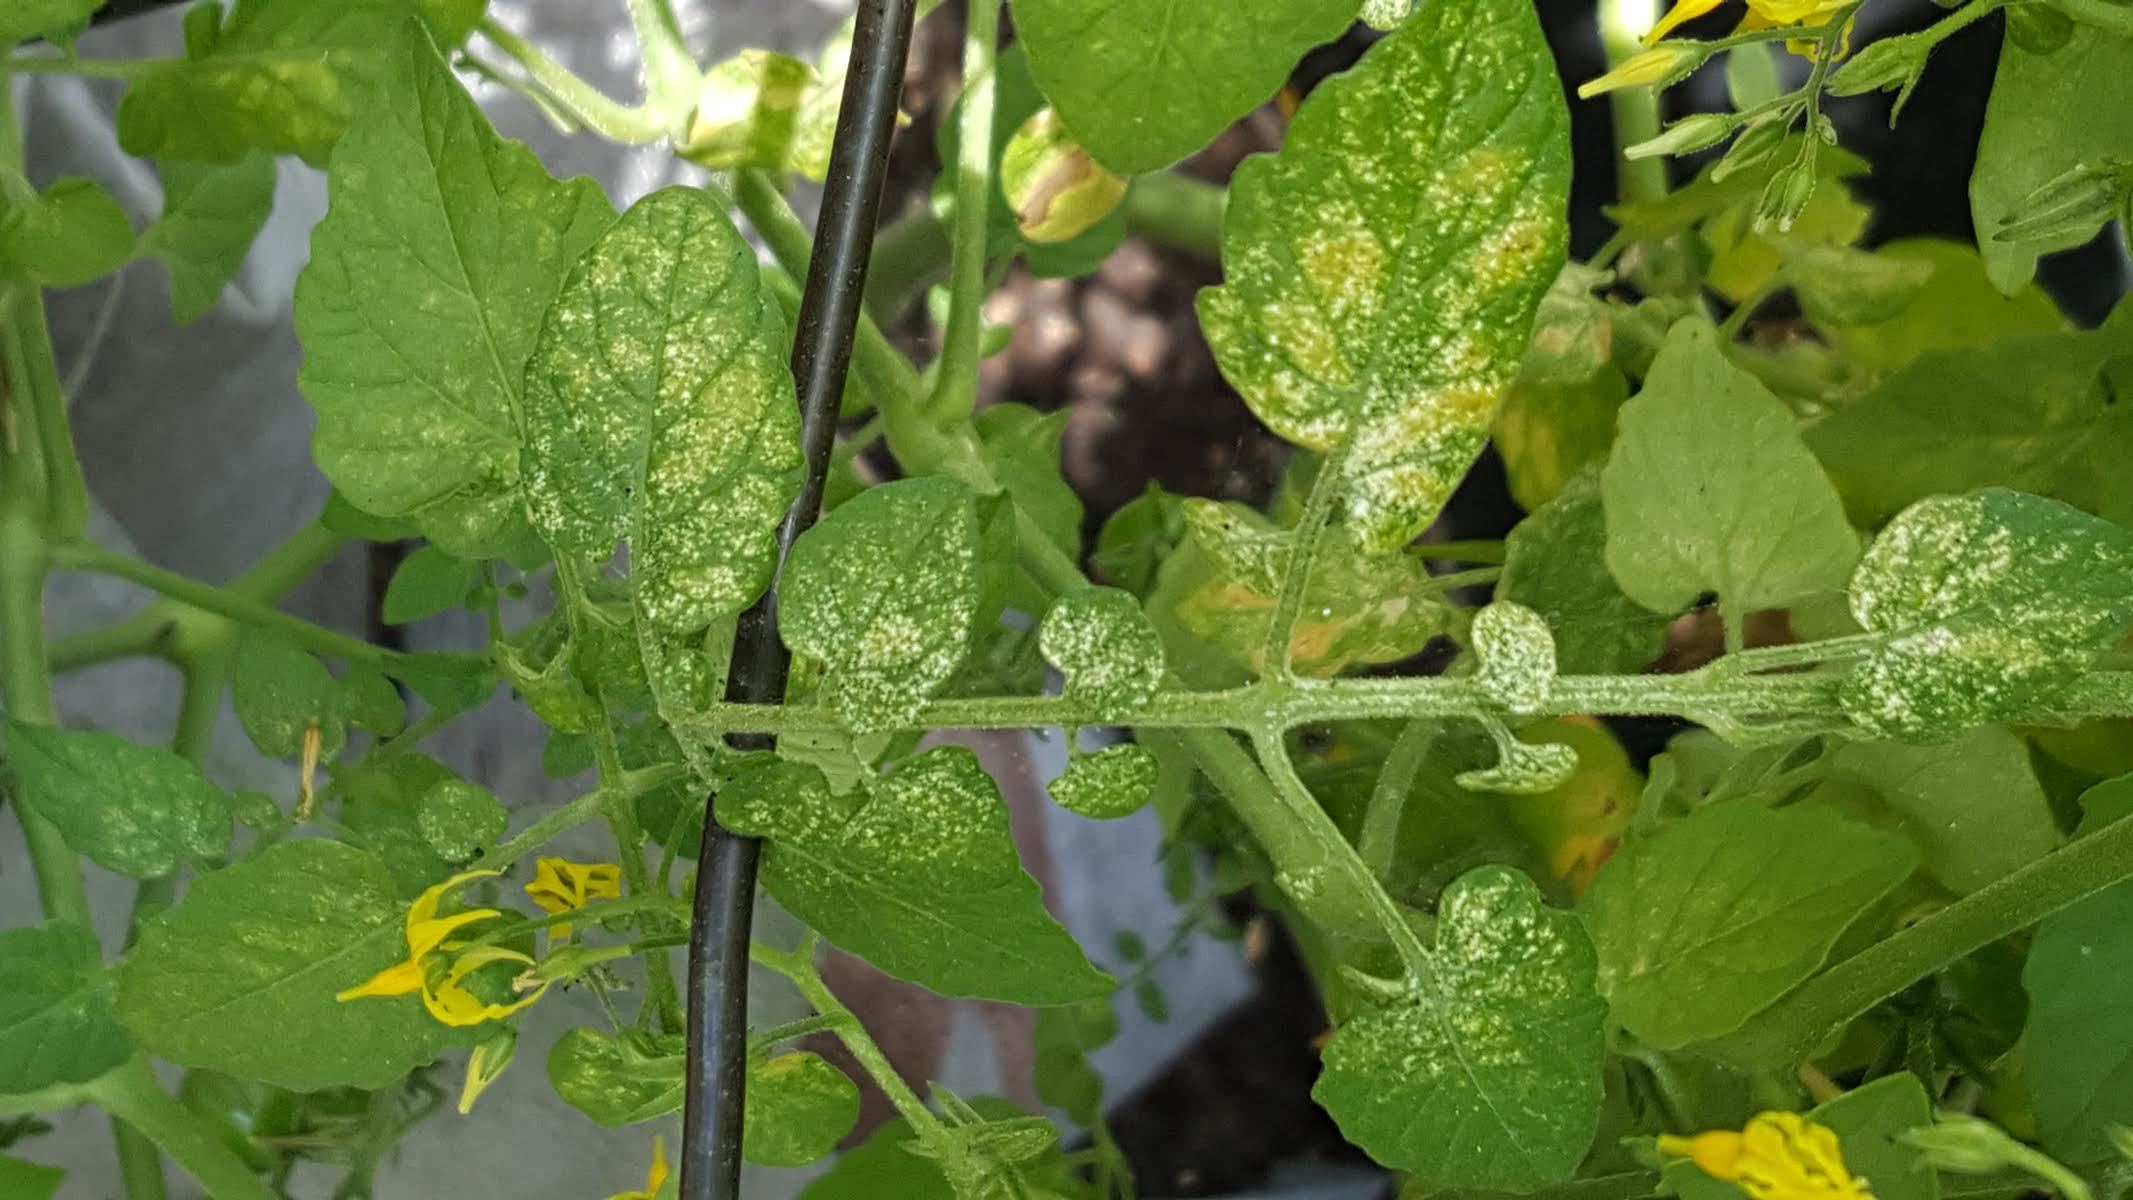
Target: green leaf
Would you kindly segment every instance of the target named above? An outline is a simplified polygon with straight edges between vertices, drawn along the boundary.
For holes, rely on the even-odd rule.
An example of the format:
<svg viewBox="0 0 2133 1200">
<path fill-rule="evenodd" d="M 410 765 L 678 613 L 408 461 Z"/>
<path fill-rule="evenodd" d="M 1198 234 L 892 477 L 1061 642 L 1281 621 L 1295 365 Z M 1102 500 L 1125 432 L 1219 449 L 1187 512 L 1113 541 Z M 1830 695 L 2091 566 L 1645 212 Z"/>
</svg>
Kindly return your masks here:
<svg viewBox="0 0 2133 1200">
<path fill-rule="evenodd" d="M 441 859 L 454 864 L 468 863 L 499 838 L 508 825 L 508 813 L 488 789 L 455 777 L 434 782 L 421 796 L 416 817 L 417 826 L 424 840 Z"/>
<path fill-rule="evenodd" d="M 388 625 L 405 625 L 464 606 L 479 574 L 478 564 L 452 556 L 433 546 L 425 545 L 414 550 L 395 568 L 384 593 L 380 615 Z"/>
<path fill-rule="evenodd" d="M 1810 1110 L 1809 1118 L 1837 1132 L 1844 1164 L 1854 1175 L 1865 1179 L 1875 1200 L 1939 1200 L 1941 1190 L 1938 1176 L 1917 1149 L 1901 1140 L 1907 1132 L 1930 1125 L 1934 1108 L 1925 1088 L 1916 1075 L 1903 1072 L 1868 1082 Z"/>
<path fill-rule="evenodd" d="M 1655 612 L 1677 613 L 1711 590 L 1735 613 L 1777 607 L 1841 587 L 1860 551 L 1834 487 L 1800 439 L 1791 413 L 1754 378 L 1728 361 L 1709 322 L 1692 318 L 1675 324 L 1642 389 L 1620 412 L 1620 434 L 1600 480 L 1607 528 L 1606 562 L 1626 595 Z"/>
<path fill-rule="evenodd" d="M 1001 488 L 1063 552 L 1071 556 L 1080 552 L 1083 509 L 1078 493 L 1062 478 L 1060 448 L 1069 412 L 1062 410 L 1047 415 L 1022 404 L 1004 403 L 989 405 L 978 412 L 972 422 Z"/>
<path fill-rule="evenodd" d="M 2093 1161 L 2112 1154 L 2109 1126 L 2133 1125 L 2133 940 L 2125 934 L 2133 925 L 2133 882 L 2121 882 L 2045 919 L 2038 927 L 2021 977 L 2031 1000 L 2024 1034 L 2030 1099 L 2042 1139 L 2049 1151 L 2069 1161 Z M 2090 815 L 2081 832 L 2085 835 L 2133 809 L 2133 775 L 2098 784 L 2083 795 L 2081 802 Z"/>
<path fill-rule="evenodd" d="M 440 854 L 425 826 L 426 797 L 459 782 L 450 769 L 434 759 L 414 752 L 372 757 L 333 772 L 333 791 L 338 800 L 344 840 L 369 851 L 386 864 L 398 895 L 409 899 L 451 874 L 454 861 Z"/>
<path fill-rule="evenodd" d="M 1540 614 L 1554 633 L 1560 669 L 1571 674 L 1639 671 L 1659 657 L 1669 617 L 1652 612 L 1626 596 L 1605 563 L 1607 524 L 1596 472 L 1585 472 L 1567 484 L 1561 492 L 1515 527 L 1507 538 L 1505 564 L 1496 589 L 1496 598 L 1518 602 Z"/>
<path fill-rule="evenodd" d="M 1355 68 L 1320 85 L 1295 115 L 1280 153 L 1247 158 L 1233 181 L 1223 234 L 1224 284 L 1199 295 L 1200 319 L 1222 370 L 1260 418 L 1286 439 L 1319 452 L 1347 443 L 1345 509 L 1366 552 L 1390 553 L 1424 530 L 1477 456 L 1487 437 L 1494 412 L 1527 347 L 1535 311 L 1563 261 L 1568 174 L 1567 117 L 1553 62 L 1531 5 L 1523 0 L 1478 0 L 1470 4 L 1426 6 L 1367 52 Z M 1176 118 L 1169 109 L 1121 107 L 1165 124 Z"/>
<path fill-rule="evenodd" d="M 2031 766 L 2029 749 L 2023 740 L 1995 725 L 1975 729 L 1949 744 L 1925 747 L 1883 742 L 1850 742 L 1839 747 L 1829 762 L 1835 776 L 1872 786 L 1901 819 L 1900 829 L 1919 845 L 1928 871 L 1944 886 L 1961 895 L 1973 892 L 2032 862 L 2057 846 L 2059 839 L 2048 799 Z"/>
<path fill-rule="evenodd" d="M 1124 175 L 1162 168 L 1200 149 L 1233 122 L 1270 97 L 1285 81 L 1304 51 L 1338 36 L 1356 18 L 1357 0 L 1266 0 L 1247 7 L 1216 0 L 1159 0 L 1153 3 L 1119 3 L 1114 0 L 1014 0 L 1015 25 L 1039 84 L 1075 137 L 1103 165 Z"/>
<path fill-rule="evenodd" d="M 1967 494 L 1929 498 L 1900 513 L 1870 546 L 1850 585 L 1850 611 L 1863 628 L 1885 636 L 1843 679 L 1838 695 L 1845 712 L 1871 735 L 1909 740 L 1941 740 L 1971 726 L 2014 717 L 2053 698 L 2133 623 L 2133 532 L 2051 500 L 1997 488 Z"/>
<path fill-rule="evenodd" d="M 439 652 L 401 654 L 390 661 L 393 675 L 405 682 L 416 695 L 436 708 L 450 712 L 460 712 L 482 703 L 495 689 L 498 679 L 494 665 L 486 655 Z"/>
<path fill-rule="evenodd" d="M 1605 1010 L 1593 988 L 1593 951 L 1574 916 L 1546 908 L 1530 880 L 1510 869 L 1491 866 L 1473 870 L 1452 883 L 1441 899 L 1430 975 L 1409 1003 L 1369 1010 L 1342 1024 L 1324 1050 L 1324 1071 L 1312 1092 L 1348 1137 L 1378 1161 L 1442 1188 L 1467 1187 L 1525 1191 L 1570 1177 L 1594 1136 L 1601 1108 Z"/>
<path fill-rule="evenodd" d="M 299 754 L 307 728 L 316 725 L 321 731 L 321 759 L 330 761 L 346 743 L 346 693 L 321 662 L 284 634 L 260 626 L 244 629 L 232 657 L 231 682 L 233 706 L 247 735 L 262 753 L 275 758 Z"/>
<path fill-rule="evenodd" d="M 311 840 L 277 844 L 240 863 L 195 879 L 176 906 L 143 925 L 138 941 L 119 969 L 118 1016 L 146 1049 L 178 1065 L 212 1069 L 299 1092 L 334 1087 L 382 1088 L 435 1056 L 450 1032 L 428 1015 L 417 996 L 337 1001 L 334 996 L 406 957 L 403 901 L 396 896 L 385 864 L 370 853 L 338 843 Z"/>
<path fill-rule="evenodd" d="M 545 1064 L 550 1081 L 559 1096 L 600 1126 L 617 1127 L 654 1119 L 679 1110 L 685 1094 L 685 1066 L 680 1046 L 655 1046 L 632 1035 L 617 1039 L 590 1028 L 573 1028 L 561 1036 L 552 1048 Z"/>
<path fill-rule="evenodd" d="M 188 323 L 209 311 L 235 275 L 271 210 L 277 176 L 272 157 L 258 152 L 224 165 L 165 158 L 157 164 L 165 193 L 161 218 L 141 236 L 140 252 L 162 259 L 169 273 L 172 308 L 179 323 Z"/>
<path fill-rule="evenodd" d="M 52 1200 L 68 1174 L 64 1169 L 41 1165 L 0 1153 L 0 1195 L 5 1195 L 14 1200 Z"/>
<path fill-rule="evenodd" d="M 88 179 L 68 177 L 56 181 L 30 202 L 0 210 L 0 268 L 22 273 L 35 283 L 51 287 L 69 287 L 93 281 L 123 265 L 134 252 L 135 234 L 125 211 L 100 184 Z"/>
<path fill-rule="evenodd" d="M 357 661 L 350 663 L 341 682 L 346 716 L 349 723 L 383 738 L 397 734 L 405 726 L 406 708 L 399 691 L 379 669 L 366 662 Z"/>
<path fill-rule="evenodd" d="M 1807 430 L 1806 440 L 1830 472 L 1854 520 L 1872 527 L 1924 496 L 1998 485 L 2048 496 L 2122 522 L 2133 520 L 2133 498 L 2119 482 L 2133 472 L 2133 404 L 2119 402 L 2133 385 L 2133 322 L 2117 321 L 2099 331 L 2010 337 L 1990 345 L 1971 344 L 1930 351 Z"/>
<path fill-rule="evenodd" d="M 1156 757 L 1144 747 L 1131 743 L 1112 746 L 1070 761 L 1063 774 L 1046 785 L 1049 795 L 1064 808 L 1094 819 L 1111 819 L 1126 816 L 1142 807 L 1152 796 L 1158 772 Z"/>
<path fill-rule="evenodd" d="M 132 1054 L 132 1043 L 113 1012 L 111 987 L 94 934 L 70 922 L 57 920 L 0 930 L 0 1095 L 29 1093 L 57 1085 L 87 1082 L 124 1063 Z"/>
<path fill-rule="evenodd" d="M 1968 245 L 1926 237 L 1886 242 L 1873 252 L 1880 258 L 1924 265 L 1931 269 L 1927 284 L 1910 304 L 1887 320 L 1826 331 L 1852 358 L 1871 368 L 1900 368 L 1928 352 L 1979 347 L 2018 335 L 2063 332 L 2068 324 L 2047 295 L 2033 284 L 2005 297 L 1992 285 L 1978 252 Z M 1907 455 L 1932 451 L 1938 446 L 1930 442 L 1907 445 Z M 1861 402 L 1852 400 L 1837 411 L 1848 413 Z M 1844 478 L 1832 466 L 1841 490 L 1847 490 Z M 1810 431 L 1809 441 L 1820 453 L 1823 448 Z"/>
<path fill-rule="evenodd" d="M 1039 644 L 1045 658 L 1065 676 L 1064 695 L 1071 701 L 1089 704 L 1102 719 L 1123 719 L 1153 697 L 1163 679 L 1164 659 L 1161 637 L 1131 594 L 1115 588 L 1087 587 L 1065 594 L 1056 601 L 1040 625 Z"/>
<path fill-rule="evenodd" d="M 543 324 L 526 377 L 526 492 L 532 524 L 559 554 L 604 562 L 627 539 L 638 605 L 655 627 L 690 633 L 748 606 L 767 584 L 775 564 L 777 528 L 798 487 L 798 418 L 779 311 L 759 282 L 755 253 L 705 192 L 671 186 L 638 201 L 573 267 Z"/>
<path fill-rule="evenodd" d="M 1118 1035 L 1118 1023 L 1107 998 L 1078 1005 L 1042 1008 L 1037 1011 L 1032 1036 L 1034 1052 L 1033 1081 L 1040 1099 L 1064 1111 L 1069 1118 L 1085 1126 L 1093 1126 L 1100 1116 L 1103 1085 L 1101 1077 L 1088 1062 L 1087 1053 L 1113 1041 Z"/>
<path fill-rule="evenodd" d="M 1982 256 L 1992 281 L 2005 293 L 2013 293 L 2033 278 L 2037 256 L 2087 242 L 2107 217 L 2099 215 L 2097 223 L 2040 240 L 2002 241 L 1997 235 L 2007 222 L 2024 214 L 2032 194 L 2076 166 L 2096 166 L 2108 159 L 2133 159 L 2133 39 L 2083 24 L 2076 26 L 2066 44 L 2048 53 L 2036 53 L 2011 38 L 2002 48 L 1970 184 L 1971 207 Z"/>
<path fill-rule="evenodd" d="M 1159 568 L 1186 535 L 1182 500 L 1151 482 L 1143 493 L 1120 507 L 1103 523 L 1090 561 L 1101 578 L 1145 599 L 1153 588 Z"/>
<path fill-rule="evenodd" d="M 1474 612 L 1470 634 L 1477 665 L 1472 678 L 1477 688 L 1493 701 L 1516 713 L 1534 713 L 1546 699 L 1558 671 L 1556 646 L 1548 622 L 1537 612 L 1513 601 L 1497 600 Z"/>
<path fill-rule="evenodd" d="M 842 1154 L 827 1172 L 807 1184 L 799 1194 L 799 1200 L 879 1200 L 883 1197 L 894 1197 L 898 1200 L 961 1200 L 935 1161 L 916 1152 L 917 1143 L 907 1122 L 899 1118 L 881 1125 L 864 1142 Z"/>
<path fill-rule="evenodd" d="M 211 858 L 225 852 L 233 831 L 228 797 L 191 763 L 165 748 L 143 745 L 103 732 L 67 730 L 9 720 L 6 725 L 8 762 L 17 779 L 16 797 L 55 825 L 68 846 L 106 869 L 138 879 L 162 878 L 188 859 Z"/>
<path fill-rule="evenodd" d="M 1494 419 L 1493 438 L 1502 457 L 1513 497 L 1525 508 L 1537 511 L 1588 467 L 1605 462 L 1615 438 L 1618 414 L 1629 393 L 1628 380 L 1621 370 L 1610 363 L 1581 379 L 1566 381 L 1535 381 L 1523 374 L 1512 383 Z"/>
<path fill-rule="evenodd" d="M 1710 804 L 1651 836 L 1632 839 L 1605 865 L 1580 904 L 1599 956 L 1599 983 L 1616 1021 L 1636 1036 L 1660 1048 L 1675 1048 L 1730 1032 L 1814 972 L 1851 922 L 1912 872 L 1918 855 L 1901 837 L 1856 825 L 1828 809 L 1768 809 L 1752 798 Z"/>
<path fill-rule="evenodd" d="M 870 785 L 864 797 L 837 798 L 816 769 L 783 762 L 759 768 L 730 783 L 717 797 L 717 813 L 729 828 L 769 839 L 762 863 L 763 885 L 783 906 L 834 942 L 886 972 L 950 996 L 981 997 L 1034 1005 L 1066 1003 L 1105 993 L 1111 985 L 1044 909 L 1038 886 L 1018 863 L 999 791 L 969 749 L 943 746 L 919 755 Z"/>
<path fill-rule="evenodd" d="M 751 1162 L 774 1167 L 803 1167 L 828 1155 L 852 1128 L 859 1114 L 859 1090 L 846 1074 L 811 1052 L 795 1051 L 751 1061 L 745 1099 L 743 1156 Z"/>
<path fill-rule="evenodd" d="M 410 516 L 441 549 L 467 558 L 499 554 L 519 516 L 520 391 L 542 318 L 570 266 L 614 217 L 591 180 L 557 183 L 522 144 L 502 141 L 422 36 L 394 37 L 383 86 L 338 147 L 328 180 L 329 212 L 313 234 L 311 257 L 298 282 L 293 311 L 306 356 L 298 381 L 320 418 L 313 451 L 321 469 L 351 503 L 377 516 Z"/>
<path fill-rule="evenodd" d="M 975 511 L 967 488 L 955 480 L 937 475 L 874 486 L 832 512 L 796 542 L 781 578 L 779 620 L 782 637 L 795 652 L 822 660 L 829 668 L 826 694 L 848 728 L 859 733 L 890 729 L 912 718 L 951 679 L 965 656 L 979 599 Z"/>
<path fill-rule="evenodd" d="M 0 49 L 44 35 L 65 33 L 84 23 L 105 4 L 107 0 L 11 0 L 5 9 L 0 11 Z"/>
</svg>

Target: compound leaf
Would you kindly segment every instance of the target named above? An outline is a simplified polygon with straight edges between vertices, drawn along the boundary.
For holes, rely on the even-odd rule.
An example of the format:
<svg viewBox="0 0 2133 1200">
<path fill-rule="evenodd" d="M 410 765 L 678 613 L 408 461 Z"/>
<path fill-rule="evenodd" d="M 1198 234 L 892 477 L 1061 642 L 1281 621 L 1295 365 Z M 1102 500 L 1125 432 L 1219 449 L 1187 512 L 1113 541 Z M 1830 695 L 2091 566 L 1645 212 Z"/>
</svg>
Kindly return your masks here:
<svg viewBox="0 0 2133 1200">
<path fill-rule="evenodd" d="M 272 156 L 254 153 L 225 164 L 203 163 L 180 159 L 163 159 L 157 164 L 164 191 L 163 213 L 141 237 L 140 250 L 161 259 L 169 272 L 172 309 L 180 323 L 188 323 L 209 311 L 236 273 L 272 209 L 276 175 Z"/>
</svg>

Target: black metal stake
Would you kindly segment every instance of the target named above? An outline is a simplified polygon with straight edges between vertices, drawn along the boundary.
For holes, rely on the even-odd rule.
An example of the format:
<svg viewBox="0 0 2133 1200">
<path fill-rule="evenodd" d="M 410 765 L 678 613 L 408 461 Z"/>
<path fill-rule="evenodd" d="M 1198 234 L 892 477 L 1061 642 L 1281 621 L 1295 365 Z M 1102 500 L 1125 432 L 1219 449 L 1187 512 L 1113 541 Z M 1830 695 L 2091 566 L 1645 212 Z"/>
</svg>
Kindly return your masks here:
<svg viewBox="0 0 2133 1200">
<path fill-rule="evenodd" d="M 798 390 L 806 478 L 780 529 L 780 558 L 818 516 L 871 250 L 917 0 L 859 0 L 848 69 L 791 359 Z M 739 1200 L 747 1047 L 747 982 L 758 842 L 723 830 L 707 800 L 689 950 L 686 1095 L 679 1200 Z M 777 632 L 776 583 L 739 621 L 727 698 L 736 703 L 776 703 L 782 701 L 790 657 Z M 769 748 L 772 739 L 762 735 L 736 735 L 732 743 L 743 748 Z"/>
</svg>

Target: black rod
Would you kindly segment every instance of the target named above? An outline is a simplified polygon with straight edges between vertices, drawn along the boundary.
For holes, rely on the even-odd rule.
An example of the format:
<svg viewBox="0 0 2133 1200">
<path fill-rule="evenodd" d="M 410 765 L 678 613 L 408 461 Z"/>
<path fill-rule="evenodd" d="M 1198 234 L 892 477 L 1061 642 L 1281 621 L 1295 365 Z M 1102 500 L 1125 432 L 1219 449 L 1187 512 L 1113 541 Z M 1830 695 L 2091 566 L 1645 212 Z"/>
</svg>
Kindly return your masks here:
<svg viewBox="0 0 2133 1200">
<path fill-rule="evenodd" d="M 864 288 L 917 0 L 860 0 L 825 187 L 790 358 L 798 390 L 806 478 L 780 529 L 780 564 L 797 537 L 817 519 Z M 747 1058 L 747 981 L 759 843 L 722 829 L 715 816 L 715 797 L 707 802 L 694 897 L 689 959 L 686 1092 L 679 1200 L 738 1200 Z M 777 631 L 776 583 L 739 621 L 727 698 L 742 704 L 782 702 L 790 657 Z M 731 739 L 741 748 L 769 748 L 770 738 L 749 734 Z"/>
</svg>

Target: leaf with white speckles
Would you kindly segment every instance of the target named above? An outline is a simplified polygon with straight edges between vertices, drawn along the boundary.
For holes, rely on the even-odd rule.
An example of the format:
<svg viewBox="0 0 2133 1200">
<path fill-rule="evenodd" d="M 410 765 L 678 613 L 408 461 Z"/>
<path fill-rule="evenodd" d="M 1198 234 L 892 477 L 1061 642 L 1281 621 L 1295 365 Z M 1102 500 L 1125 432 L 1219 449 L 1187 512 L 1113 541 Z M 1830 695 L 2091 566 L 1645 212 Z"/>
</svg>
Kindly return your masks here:
<svg viewBox="0 0 2133 1200">
<path fill-rule="evenodd" d="M 1346 510 L 1366 551 L 1387 554 L 1427 527 L 1483 447 L 1499 399 L 1519 367 L 1538 305 L 1563 264 L 1569 164 L 1566 112 L 1553 62 L 1529 0 L 1475 0 L 1471 3 L 1426 5 L 1347 73 L 1329 79 L 1301 106 L 1279 154 L 1246 159 L 1232 186 L 1223 235 L 1224 285 L 1200 294 L 1200 319 L 1224 373 L 1261 418 L 1288 440 L 1321 452 L 1348 442 Z"/>
<path fill-rule="evenodd" d="M 1480 662 L 1473 677 L 1476 686 L 1491 699 L 1516 713 L 1532 713 L 1545 701 L 1557 673 L 1556 649 L 1553 635 L 1545 619 L 1532 609 L 1511 601 L 1497 599 L 1474 614 L 1471 634 L 1473 647 Z"/>
<path fill-rule="evenodd" d="M 1454 782 L 1467 789 L 1517 795 L 1537 795 L 1549 792 L 1567 783 L 1576 772 L 1580 757 L 1573 747 L 1557 742 L 1527 742 L 1514 737 L 1506 727 L 1492 723 L 1491 731 L 1499 761 L 1488 767 L 1465 771 L 1455 776 Z"/>
<path fill-rule="evenodd" d="M 1111 819 L 1130 815 L 1150 799 L 1157 781 L 1158 765 L 1155 755 L 1143 746 L 1129 743 L 1108 747 L 1093 754 L 1071 760 L 1063 774 L 1046 785 L 1048 792 L 1060 805 L 1075 813 L 1098 819 Z"/>
<path fill-rule="evenodd" d="M 796 542 L 781 581 L 779 619 L 782 637 L 795 652 L 823 660 L 830 668 L 825 692 L 847 727 L 856 733 L 890 729 L 911 719 L 952 678 L 967 651 L 980 591 L 975 554 L 977 535 L 974 506 L 968 488 L 955 480 L 937 476 L 899 481 L 871 488 L 834 510 Z"/>
<path fill-rule="evenodd" d="M 1688 318 L 1674 325 L 1640 392 L 1622 407 L 1618 439 L 1600 478 L 1607 533 L 1606 562 L 1625 594 L 1656 613 L 1676 614 L 1710 591 L 1734 613 L 1783 606 L 1818 593 L 1838 591 L 1860 552 L 1835 488 L 1802 440 L 1792 414 L 1760 382 L 1726 358 L 1715 329 L 1702 318 Z"/>
<path fill-rule="evenodd" d="M 2048 702 L 2133 623 L 2133 533 L 2056 501 L 2000 488 L 1927 499 L 1901 512 L 1870 546 L 1849 586 L 1852 615 L 1867 629 L 1885 639 L 1846 675 L 1838 695 L 1847 715 L 1878 737 L 1939 741 L 1973 726 L 2013 717 Z"/>
<path fill-rule="evenodd" d="M 1631 840 L 1599 873 L 1580 906 L 1599 954 L 1599 980 L 1617 1022 L 1644 1041 L 1669 1049 L 1729 1033 L 1815 971 L 1848 925 L 1913 871 L 1919 857 L 1903 838 L 1854 823 L 1831 810 L 1815 808 L 1768 809 L 1759 799 L 1746 798 L 1708 805 L 1654 835 Z"/>
<path fill-rule="evenodd" d="M 750 1059 L 742 1153 L 751 1162 L 778 1167 L 801 1167 L 827 1156 L 856 1123 L 860 1100 L 858 1088 L 847 1075 L 817 1055 L 803 1050 Z"/>
<path fill-rule="evenodd" d="M 412 518 L 439 547 L 466 558 L 495 556 L 523 529 L 520 497 L 521 387 L 543 316 L 571 265 L 613 220 L 613 212 L 590 179 L 558 183 L 523 145 L 500 139 L 425 37 L 409 36 L 392 49 L 384 86 L 337 146 L 328 178 L 329 210 L 313 234 L 311 257 L 298 282 L 293 313 L 306 355 L 298 382 L 320 418 L 313 451 L 322 470 L 351 504 L 374 515 Z"/>
<path fill-rule="evenodd" d="M 775 562 L 777 528 L 799 484 L 798 420 L 779 310 L 760 282 L 754 253 L 717 204 L 699 189 L 671 186 L 634 204 L 572 268 L 542 325 L 525 378 L 525 490 L 531 524 L 559 553 L 597 562 L 611 556 L 618 539 L 631 543 L 631 574 L 641 611 L 659 629 L 686 633 L 748 606 L 767 584 Z"/>
<path fill-rule="evenodd" d="M 164 747 L 143 745 L 107 733 L 61 729 L 7 720 L 7 764 L 15 776 L 15 797 L 56 826 L 68 847 L 109 870 L 138 879 L 162 878 L 187 860 L 223 854 L 233 832 L 229 798 L 191 763 Z"/>
<path fill-rule="evenodd" d="M 858 796 L 836 797 L 819 771 L 793 762 L 768 765 L 740 776 L 717 795 L 716 814 L 730 829 L 766 838 L 762 885 L 780 904 L 835 943 L 888 973 L 945 994 L 1042 1005 L 1067 1003 L 1107 993 L 1112 982 L 1089 963 L 1067 932 L 1045 911 L 1037 883 L 1021 868 L 1010 836 L 1007 812 L 996 786 L 967 748 L 942 746 L 911 759 Z"/>
<path fill-rule="evenodd" d="M 1039 642 L 1043 656 L 1065 676 L 1065 694 L 1070 701 L 1089 703 L 1103 719 L 1121 719 L 1152 698 L 1164 676 L 1164 651 L 1159 634 L 1130 593 L 1115 588 L 1091 587 L 1068 593 L 1056 601 L 1040 625 Z"/>
<path fill-rule="evenodd" d="M 1343 1024 L 1324 1050 L 1324 1072 L 1312 1092 L 1350 1138 L 1380 1162 L 1439 1187 L 1523 1191 L 1569 1178 L 1595 1135 L 1602 1101 L 1603 1005 L 1594 989 L 1594 951 L 1573 915 L 1546 908 L 1532 882 L 1511 869 L 1490 866 L 1464 874 L 1447 888 L 1440 904 L 1431 971 L 1409 1003 L 1369 1010 Z"/>
<path fill-rule="evenodd" d="M 94 933 L 73 922 L 57 920 L 0 931 L 0 1094 L 29 1093 L 59 1084 L 88 1082 L 124 1062 L 132 1052 L 131 1040 L 114 1015 L 111 983 Z"/>
</svg>

